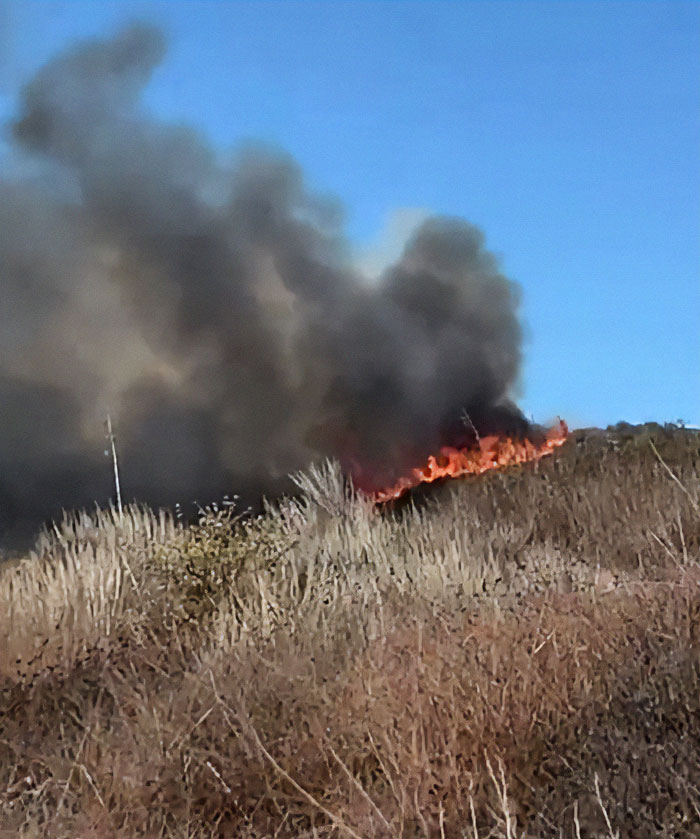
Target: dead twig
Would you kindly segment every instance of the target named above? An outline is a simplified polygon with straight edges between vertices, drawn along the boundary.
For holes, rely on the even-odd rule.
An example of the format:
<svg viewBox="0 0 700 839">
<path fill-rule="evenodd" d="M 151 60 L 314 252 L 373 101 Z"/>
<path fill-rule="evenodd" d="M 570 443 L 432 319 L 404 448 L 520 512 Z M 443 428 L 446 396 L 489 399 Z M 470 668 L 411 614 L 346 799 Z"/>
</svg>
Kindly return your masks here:
<svg viewBox="0 0 700 839">
<path fill-rule="evenodd" d="M 215 696 L 217 700 L 239 723 L 251 736 L 260 752 L 278 774 L 283 778 L 309 803 L 323 813 L 339 828 L 355 839 L 364 839 L 358 834 L 337 815 L 327 808 L 292 778 L 289 774 L 275 759 L 265 747 L 252 723 L 241 714 L 232 709 L 218 693 L 212 674 L 210 674 Z M 232 727 L 233 732 L 237 734 L 236 729 Z"/>
<path fill-rule="evenodd" d="M 652 440 L 649 440 L 650 445 L 659 461 L 671 478 L 680 488 L 688 498 L 694 511 L 700 515 L 700 506 L 696 500 L 692 496 L 689 491 L 663 459 L 657 449 Z"/>
</svg>

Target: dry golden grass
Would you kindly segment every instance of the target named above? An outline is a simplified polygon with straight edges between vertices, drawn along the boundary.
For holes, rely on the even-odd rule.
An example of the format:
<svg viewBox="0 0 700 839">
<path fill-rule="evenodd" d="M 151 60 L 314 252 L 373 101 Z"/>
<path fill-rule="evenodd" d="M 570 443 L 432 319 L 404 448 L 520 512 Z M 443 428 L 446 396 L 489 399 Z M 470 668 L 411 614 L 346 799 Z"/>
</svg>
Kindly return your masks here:
<svg viewBox="0 0 700 839">
<path fill-rule="evenodd" d="M 47 837 L 326 837 L 609 837 L 700 837 L 700 438 L 677 429 L 618 429 L 609 435 L 579 435 L 548 461 L 420 492 L 399 510 L 380 510 L 351 492 L 332 463 L 298 476 L 301 496 L 272 505 L 261 517 L 237 520 L 230 510 L 206 510 L 199 525 L 188 527 L 142 508 L 71 518 L 39 539 L 32 555 L 0 571 L 0 837 Z"/>
</svg>

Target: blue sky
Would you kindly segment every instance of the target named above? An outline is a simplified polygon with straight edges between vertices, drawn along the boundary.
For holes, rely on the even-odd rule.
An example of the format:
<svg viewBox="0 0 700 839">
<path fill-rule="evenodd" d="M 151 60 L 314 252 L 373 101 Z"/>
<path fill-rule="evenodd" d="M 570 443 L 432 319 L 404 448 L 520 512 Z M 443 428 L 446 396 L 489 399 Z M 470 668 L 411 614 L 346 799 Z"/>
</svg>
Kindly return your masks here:
<svg viewBox="0 0 700 839">
<path fill-rule="evenodd" d="M 223 150 L 251 137 L 282 146 L 301 162 L 313 187 L 336 195 L 345 203 L 348 234 L 369 266 L 390 258 L 412 225 L 427 211 L 461 216 L 483 228 L 489 248 L 501 255 L 504 271 L 522 285 L 526 339 L 520 405 L 540 422 L 562 415 L 574 426 L 648 420 L 700 422 L 700 4 L 693 2 L 347 2 L 0 2 L 0 118 L 12 115 L 18 86 L 41 64 L 77 37 L 110 34 L 117 26 L 138 19 L 160 23 L 169 35 L 170 50 L 148 89 L 148 104 L 163 119 L 194 123 Z"/>
</svg>

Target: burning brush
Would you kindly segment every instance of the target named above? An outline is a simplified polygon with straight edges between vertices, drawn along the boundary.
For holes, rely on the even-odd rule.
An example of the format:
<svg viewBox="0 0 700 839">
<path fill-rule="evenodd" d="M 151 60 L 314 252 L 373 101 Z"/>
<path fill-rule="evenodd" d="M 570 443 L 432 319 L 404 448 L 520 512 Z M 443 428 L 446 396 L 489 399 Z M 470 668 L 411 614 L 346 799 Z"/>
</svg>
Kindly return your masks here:
<svg viewBox="0 0 700 839">
<path fill-rule="evenodd" d="M 412 469 L 410 473 L 399 478 L 394 485 L 374 492 L 374 498 L 377 503 L 384 503 L 399 498 L 411 489 L 423 483 L 429 483 L 448 477 L 453 478 L 468 474 L 481 474 L 489 470 L 537 460 L 552 453 L 555 449 L 565 443 L 568 435 L 568 426 L 560 419 L 558 424 L 547 431 L 544 441 L 538 444 L 527 439 L 519 440 L 507 436 L 491 435 L 477 438 L 477 447 L 468 448 L 442 447 L 438 456 L 431 455 L 424 466 Z"/>
<path fill-rule="evenodd" d="M 539 439 L 512 400 L 522 361 L 519 285 L 505 275 L 479 228 L 455 216 L 429 215 L 406 238 L 401 251 L 373 274 L 351 256 L 357 248 L 346 238 L 338 203 L 311 190 L 297 161 L 264 145 L 248 145 L 232 158 L 221 155 L 199 130 L 166 123 L 149 112 L 142 95 L 167 46 L 162 31 L 136 23 L 107 37 L 77 42 L 39 68 L 21 89 L 7 135 L 15 164 L 0 177 L 0 297 L 10 303 L 0 307 L 0 531 L 29 534 L 62 509 L 89 507 L 110 497 L 113 483 L 102 459 L 101 423 L 108 414 L 120 436 L 120 479 L 125 497 L 163 508 L 194 499 L 219 499 L 234 488 L 247 505 L 294 490 L 286 477 L 321 457 L 335 458 L 369 496 L 388 502 L 418 484 L 540 458 L 565 440 L 565 425 Z M 469 428 L 455 428 L 463 408 L 473 419 Z M 421 469 L 409 468 L 439 450 Z"/>
</svg>

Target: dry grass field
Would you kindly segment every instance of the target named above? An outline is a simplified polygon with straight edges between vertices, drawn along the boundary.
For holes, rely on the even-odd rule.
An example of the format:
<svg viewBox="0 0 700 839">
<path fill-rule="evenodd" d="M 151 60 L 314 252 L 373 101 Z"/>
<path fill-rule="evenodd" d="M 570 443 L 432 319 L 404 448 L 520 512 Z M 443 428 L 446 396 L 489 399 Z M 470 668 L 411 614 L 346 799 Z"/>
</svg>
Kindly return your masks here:
<svg viewBox="0 0 700 839">
<path fill-rule="evenodd" d="M 333 837 L 408 839 L 604 837 L 700 837 L 700 435 L 677 427 L 617 427 L 606 432 L 578 432 L 553 456 L 533 464 L 429 487 L 393 508 L 380 509 L 350 489 L 332 463 L 298 476 L 299 496 L 272 504 L 261 517 L 238 517 L 234 508 L 204 510 L 199 524 L 184 526 L 167 514 L 140 508 L 73 516 L 39 537 L 30 555 L 0 567 L 0 836 L 96 839 L 231 837 L 250 839 Z"/>
</svg>

